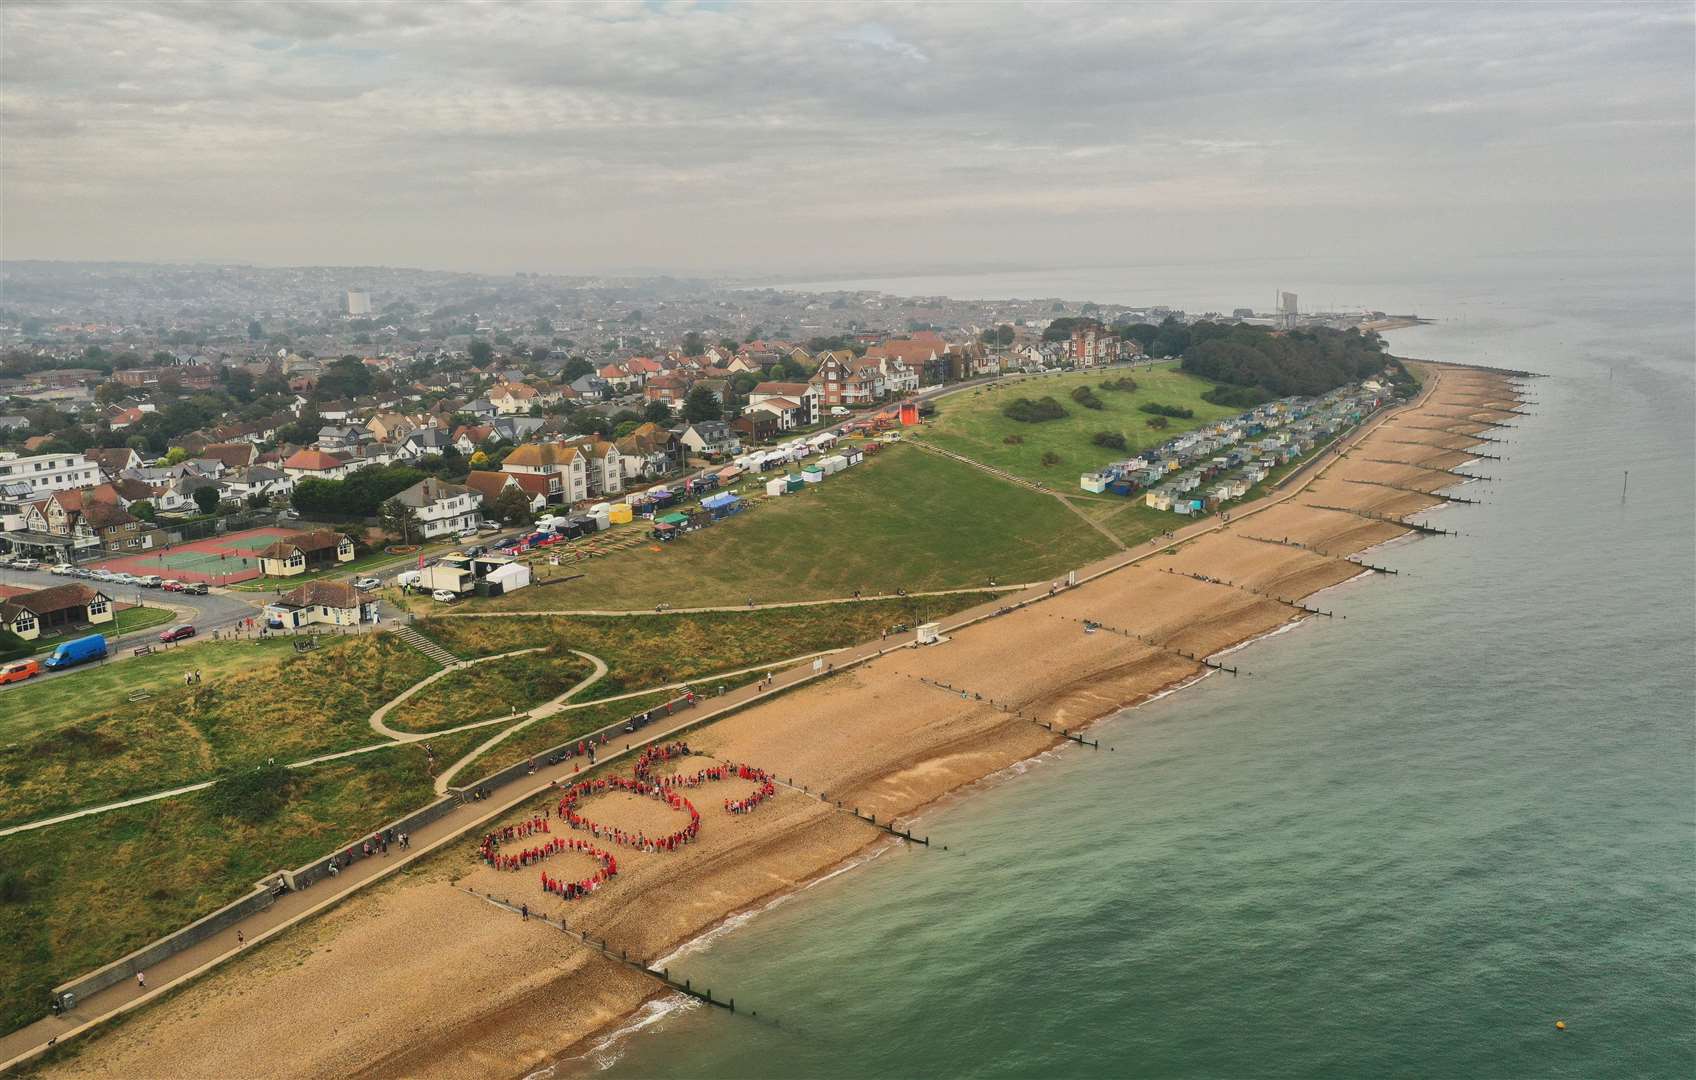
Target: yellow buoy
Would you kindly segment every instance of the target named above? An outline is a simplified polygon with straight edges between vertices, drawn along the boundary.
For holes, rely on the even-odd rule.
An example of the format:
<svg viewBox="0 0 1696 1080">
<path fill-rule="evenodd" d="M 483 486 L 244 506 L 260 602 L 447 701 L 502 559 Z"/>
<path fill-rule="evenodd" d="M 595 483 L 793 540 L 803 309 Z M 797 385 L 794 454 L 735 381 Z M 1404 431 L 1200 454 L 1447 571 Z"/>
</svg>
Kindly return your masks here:
<svg viewBox="0 0 1696 1080">
<path fill-rule="evenodd" d="M 1566 1028 L 1564 1021 L 1558 1019 L 1555 1023 L 1556 1030 L 1564 1031 Z"/>
</svg>

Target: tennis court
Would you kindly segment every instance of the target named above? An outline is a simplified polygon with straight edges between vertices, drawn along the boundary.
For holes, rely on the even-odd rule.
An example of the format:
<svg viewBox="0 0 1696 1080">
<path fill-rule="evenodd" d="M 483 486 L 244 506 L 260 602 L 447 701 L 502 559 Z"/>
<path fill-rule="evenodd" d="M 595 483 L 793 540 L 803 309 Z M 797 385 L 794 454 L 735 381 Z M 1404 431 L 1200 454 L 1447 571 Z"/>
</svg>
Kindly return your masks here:
<svg viewBox="0 0 1696 1080">
<path fill-rule="evenodd" d="M 264 527 L 173 545 L 167 548 L 101 562 L 97 565 L 107 570 L 142 575 L 153 574 L 182 581 L 224 585 L 260 577 L 258 553 L 279 539 L 302 530 L 274 527 Z"/>
</svg>

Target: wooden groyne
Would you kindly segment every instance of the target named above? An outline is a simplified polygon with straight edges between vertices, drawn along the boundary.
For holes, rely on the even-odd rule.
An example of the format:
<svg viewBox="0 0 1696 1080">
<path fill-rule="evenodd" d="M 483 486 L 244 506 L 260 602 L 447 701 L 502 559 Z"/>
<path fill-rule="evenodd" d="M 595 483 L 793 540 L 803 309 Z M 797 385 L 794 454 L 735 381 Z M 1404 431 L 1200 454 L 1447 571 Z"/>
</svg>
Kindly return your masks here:
<svg viewBox="0 0 1696 1080">
<path fill-rule="evenodd" d="M 1381 487 L 1403 492 L 1418 494 L 1451 503 L 1470 505 L 1482 505 L 1482 501 L 1444 494 L 1440 492 L 1430 492 L 1415 488 L 1378 481 L 1343 478 L 1344 482 Z"/>
<path fill-rule="evenodd" d="M 1224 587 L 1228 587 L 1285 605 L 1312 615 L 1318 615 L 1330 618 L 1334 617 L 1332 612 L 1320 610 L 1298 602 L 1227 580 L 1214 578 L 1193 572 L 1182 572 L 1167 568 L 1162 568 L 1162 572 Z"/>
<path fill-rule="evenodd" d="M 1433 417 L 1450 419 L 1460 422 L 1496 428 L 1506 428 L 1510 429 L 1517 428 L 1517 425 L 1494 420 L 1482 419 L 1471 416 L 1442 413 L 1428 413 Z"/>
<path fill-rule="evenodd" d="M 864 821 L 893 836 L 929 848 L 931 843 L 928 835 L 922 837 L 913 835 L 910 830 L 903 830 L 896 827 L 893 820 L 881 822 L 876 819 L 875 814 L 862 814 L 858 807 L 849 807 L 839 800 L 832 800 L 824 791 L 812 792 L 809 785 L 796 783 L 793 777 L 785 779 L 772 776 L 772 782 L 814 798 L 835 809 Z M 718 759 L 725 765 L 735 767 L 737 763 L 727 759 Z"/>
<path fill-rule="evenodd" d="M 1308 544 L 1287 539 L 1277 539 L 1239 534 L 1242 538 L 1263 543 L 1294 548 L 1316 555 L 1349 563 L 1374 572 L 1393 575 L 1399 574 L 1398 570 L 1368 563 L 1354 556 L 1339 556 Z"/>
<path fill-rule="evenodd" d="M 669 968 L 655 968 L 640 960 L 631 958 L 625 948 L 613 950 L 605 938 L 597 938 L 585 931 L 576 930 L 568 926 L 563 919 L 550 919 L 535 910 L 529 912 L 505 899 L 498 899 L 489 893 L 479 893 L 456 883 L 456 887 L 497 907 L 531 921 L 536 921 L 558 929 L 565 935 L 601 952 L 603 956 L 641 973 L 677 992 L 714 1007 L 737 1013 L 734 995 L 715 997 L 711 988 L 695 989 L 689 979 L 679 982 L 669 977 Z M 759 1015 L 757 1011 L 750 1011 L 744 1014 L 754 1018 Z"/>
<path fill-rule="evenodd" d="M 1028 716 L 1017 706 L 985 697 L 980 693 L 974 693 L 941 681 L 922 676 L 910 676 L 921 683 L 965 700 L 975 701 L 983 703 L 1060 735 L 1073 742 L 1099 750 L 1099 740 L 1089 740 L 1067 728 L 1056 729 L 1051 722 L 1042 720 L 1033 715 Z"/>
<path fill-rule="evenodd" d="M 1425 535 L 1439 535 L 1460 536 L 1458 532 L 1373 512 L 1322 504 L 1302 504 L 1313 508 L 1345 513 L 1370 520 L 1392 524 Z"/>
<path fill-rule="evenodd" d="M 1393 358 L 1406 363 L 1414 363 L 1449 369 L 1476 371 L 1508 377 L 1514 379 L 1537 379 L 1550 377 L 1545 374 L 1524 370 L 1503 368 L 1481 365 L 1398 356 Z"/>
<path fill-rule="evenodd" d="M 1078 623 L 1084 626 L 1086 631 L 1099 630 L 1119 635 L 1139 642 L 1147 646 L 1161 650 L 1202 665 L 1210 669 L 1229 673 L 1234 677 L 1240 673 L 1238 669 L 1155 641 L 1135 632 L 1109 625 L 1095 619 L 1081 619 L 1069 616 L 1054 616 L 1064 620 Z"/>
<path fill-rule="evenodd" d="M 1463 472 L 1458 470 L 1435 467 L 1415 462 L 1391 459 L 1369 458 L 1363 458 L 1364 461 L 1396 465 L 1420 469 L 1426 471 L 1446 474 L 1468 480 L 1494 482 L 1496 478 Z"/>
</svg>

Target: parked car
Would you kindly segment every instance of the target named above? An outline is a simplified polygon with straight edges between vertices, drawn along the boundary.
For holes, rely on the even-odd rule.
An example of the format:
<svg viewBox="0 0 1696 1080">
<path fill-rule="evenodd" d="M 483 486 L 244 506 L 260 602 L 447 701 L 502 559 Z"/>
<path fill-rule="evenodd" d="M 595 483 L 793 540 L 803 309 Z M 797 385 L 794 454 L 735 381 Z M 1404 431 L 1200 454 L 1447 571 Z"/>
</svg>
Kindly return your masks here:
<svg viewBox="0 0 1696 1080">
<path fill-rule="evenodd" d="M 0 556 L 0 568 L 8 568 L 12 566 L 16 556 L 8 553 Z"/>
<path fill-rule="evenodd" d="M 497 542 L 494 546 L 498 549 L 508 549 L 516 547 L 524 541 L 519 537 L 509 537 Z"/>
<path fill-rule="evenodd" d="M 105 658 L 108 654 L 107 642 L 103 635 L 96 634 L 60 644 L 46 658 L 43 662 L 44 667 L 51 670 L 59 670 L 87 662 Z"/>
<path fill-rule="evenodd" d="M 468 530 L 458 534 L 457 539 L 459 543 L 466 543 L 476 539 L 478 534 L 475 530 Z"/>
<path fill-rule="evenodd" d="M 172 592 L 181 592 L 183 589 L 183 583 L 174 579 L 167 579 L 161 582 L 161 587 L 163 591 Z"/>
<path fill-rule="evenodd" d="M 482 545 L 474 545 L 464 550 L 467 557 L 475 558 L 485 554 L 488 549 Z"/>
<path fill-rule="evenodd" d="M 380 578 L 374 577 L 362 577 L 354 580 L 353 585 L 356 589 L 365 590 L 377 589 L 381 584 Z"/>
<path fill-rule="evenodd" d="M 40 661 L 32 659 L 13 661 L 0 667 L 0 685 L 24 681 L 40 673 L 41 669 Z"/>
<path fill-rule="evenodd" d="M 24 558 L 16 560 L 12 563 L 12 568 L 20 570 L 35 570 L 39 569 L 41 565 L 39 561 L 32 558 Z"/>
<path fill-rule="evenodd" d="M 137 584 L 149 588 L 158 588 L 162 587 L 163 579 L 157 575 L 145 575 L 137 578 Z"/>
<path fill-rule="evenodd" d="M 133 575 L 127 572 L 119 572 L 112 575 L 109 580 L 115 584 L 131 585 L 138 584 L 140 579 Z"/>
<path fill-rule="evenodd" d="M 75 567 L 68 563 L 59 563 L 49 568 L 49 572 L 58 576 L 69 576 L 74 572 Z"/>
<path fill-rule="evenodd" d="M 92 572 L 92 579 L 107 582 L 114 581 L 117 576 L 113 572 L 103 569 L 97 569 Z"/>
<path fill-rule="evenodd" d="M 490 535 L 500 532 L 500 526 L 492 523 L 486 523 L 478 528 L 477 533 L 484 535 Z"/>
<path fill-rule="evenodd" d="M 200 582 L 194 583 L 185 583 L 182 587 L 181 592 L 186 595 L 192 595 L 203 596 L 208 595 L 209 591 L 207 584 Z"/>
<path fill-rule="evenodd" d="M 449 589 L 437 589 L 432 592 L 432 599 L 439 602 L 453 602 L 459 599 L 458 594 Z"/>
<path fill-rule="evenodd" d="M 169 628 L 158 635 L 160 641 L 166 643 L 174 642 L 193 637 L 196 633 L 196 628 L 191 624 L 179 624 Z"/>
</svg>

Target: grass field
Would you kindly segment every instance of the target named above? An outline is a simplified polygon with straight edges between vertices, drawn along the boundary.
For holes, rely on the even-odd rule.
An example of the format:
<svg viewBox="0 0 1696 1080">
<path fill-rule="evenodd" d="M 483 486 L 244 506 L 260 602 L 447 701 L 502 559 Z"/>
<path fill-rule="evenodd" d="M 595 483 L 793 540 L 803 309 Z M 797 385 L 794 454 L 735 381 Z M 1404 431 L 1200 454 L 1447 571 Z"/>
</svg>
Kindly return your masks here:
<svg viewBox="0 0 1696 1080">
<path fill-rule="evenodd" d="M 30 722 L 33 730 L 0 748 L 0 823 L 8 824 L 208 778 L 230 768 L 274 757 L 286 761 L 376 741 L 367 724 L 370 711 L 437 668 L 429 659 L 387 635 L 364 635 L 333 640 L 314 652 L 211 677 L 195 687 L 162 687 L 151 699 L 78 716 L 61 700 L 64 722 L 50 726 Z M 181 650 L 195 664 L 196 650 Z M 28 691 L 52 690 L 52 683 Z"/>
<path fill-rule="evenodd" d="M 172 610 L 156 606 L 136 607 L 122 607 L 114 613 L 112 622 L 106 624 L 79 626 L 66 633 L 40 637 L 30 643 L 32 654 L 39 655 L 51 651 L 61 643 L 97 633 L 103 634 L 110 638 L 133 631 L 174 622 L 178 616 Z"/>
<path fill-rule="evenodd" d="M 387 714 L 386 723 L 399 730 L 426 732 L 526 709 L 551 700 L 593 672 L 592 664 L 567 651 L 563 645 L 555 644 L 540 652 L 488 661 L 452 673 L 426 687 Z M 594 686 L 584 693 L 593 694 L 600 688 Z"/>
<path fill-rule="evenodd" d="M 203 642 L 125 661 L 85 667 L 59 677 L 19 685 L 0 692 L 0 747 L 99 713 L 124 706 L 131 691 L 144 690 L 152 692 L 181 691 L 184 671 L 200 669 L 204 679 L 215 683 L 227 675 L 276 662 L 293 653 L 287 640 L 278 639 L 264 642 Z"/>
<path fill-rule="evenodd" d="M 1135 393 L 1102 389 L 1101 383 L 1125 377 L 1126 370 L 1083 372 L 1022 381 L 996 388 L 952 395 L 938 402 L 938 419 L 921 434 L 927 441 L 1024 478 L 1045 483 L 1062 492 L 1076 491 L 1079 475 L 1211 421 L 1236 415 L 1242 410 L 1213 405 L 1200 398 L 1214 384 L 1165 366 L 1150 371 L 1138 370 L 1129 374 L 1139 386 Z M 1016 422 L 1003 415 L 1003 409 L 1016 399 L 1051 396 L 1070 413 L 1066 418 L 1034 423 Z M 1150 402 L 1193 409 L 1194 419 L 1171 419 L 1165 431 L 1147 427 L 1150 416 L 1139 407 Z M 1101 431 L 1123 433 L 1128 447 L 1126 451 L 1093 446 L 1091 437 Z M 1072 401 L 1070 393 L 1079 386 L 1091 387 L 1104 407 L 1097 411 Z M 1043 453 L 1055 453 L 1061 460 L 1053 466 L 1041 465 Z M 1023 439 L 1019 444 L 1004 442 L 1010 436 Z"/>
<path fill-rule="evenodd" d="M 665 544 L 645 545 L 560 570 L 586 575 L 572 582 L 523 590 L 501 598 L 465 601 L 461 610 L 643 609 L 664 601 L 678 607 L 742 604 L 751 596 L 763 601 L 814 599 L 868 593 L 980 586 L 992 577 L 1003 583 L 1042 580 L 1110 553 L 1111 545 L 1048 497 L 1018 487 L 963 464 L 899 444 L 805 492 L 772 500 L 714 527 Z"/>
<path fill-rule="evenodd" d="M 623 687 L 631 690 L 684 681 L 752 665 L 776 661 L 866 641 L 899 624 L 910 626 L 988 601 L 996 594 L 972 593 L 764 610 L 662 615 L 610 616 L 542 616 L 477 619 L 445 618 L 418 622 L 416 628 L 463 657 L 484 656 L 507 652 L 541 643 L 554 643 L 600 656 Z M 600 682 L 583 693 L 584 701 L 612 693 Z M 466 670 L 470 674 L 489 664 Z"/>
<path fill-rule="evenodd" d="M 203 793 L 138 806 L 52 828 L 0 838 L 0 1031 L 9 1031 L 42 1015 L 49 989 L 66 978 L 106 963 L 245 894 L 260 877 L 279 868 L 298 866 L 364 834 L 366 830 L 434 798 L 423 748 L 410 744 L 293 773 L 289 803 L 273 818 L 255 823 L 221 816 Z M 470 732 L 431 740 L 437 752 L 451 759 L 465 752 L 487 733 Z"/>
</svg>

